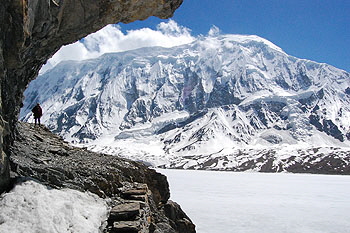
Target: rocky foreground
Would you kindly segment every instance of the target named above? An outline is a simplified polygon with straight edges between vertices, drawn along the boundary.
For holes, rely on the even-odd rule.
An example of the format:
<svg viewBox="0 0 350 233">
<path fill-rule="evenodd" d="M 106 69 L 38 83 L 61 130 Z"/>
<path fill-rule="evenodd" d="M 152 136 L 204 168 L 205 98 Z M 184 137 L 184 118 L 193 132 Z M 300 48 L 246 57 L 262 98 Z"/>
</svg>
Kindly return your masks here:
<svg viewBox="0 0 350 233">
<path fill-rule="evenodd" d="M 175 202 L 169 200 L 170 194 L 168 182 L 165 176 L 147 167 L 140 163 L 108 155 L 91 152 L 83 148 L 77 148 L 68 144 L 61 138 L 53 134 L 44 126 L 39 127 L 27 123 L 19 122 L 14 143 L 11 149 L 11 165 L 14 177 L 30 177 L 44 184 L 54 188 L 68 188 L 95 193 L 100 197 L 109 199 L 110 213 L 104 232 L 152 232 L 163 233 L 179 232 L 184 233 L 195 232 L 195 226 L 188 217 Z"/>
</svg>

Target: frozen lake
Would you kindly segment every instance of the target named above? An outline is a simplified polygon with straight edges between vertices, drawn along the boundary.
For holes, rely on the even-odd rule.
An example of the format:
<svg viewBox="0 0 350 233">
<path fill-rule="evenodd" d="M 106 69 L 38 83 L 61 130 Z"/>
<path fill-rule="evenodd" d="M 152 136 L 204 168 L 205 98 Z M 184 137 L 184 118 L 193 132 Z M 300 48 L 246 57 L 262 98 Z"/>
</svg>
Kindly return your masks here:
<svg viewBox="0 0 350 233">
<path fill-rule="evenodd" d="M 286 174 L 244 173 L 178 170 L 170 170 L 158 169 L 158 171 L 166 175 L 170 184 L 171 199 L 179 203 L 195 224 L 198 233 L 326 233 L 350 233 L 350 176 L 317 175 L 305 174 Z"/>
</svg>

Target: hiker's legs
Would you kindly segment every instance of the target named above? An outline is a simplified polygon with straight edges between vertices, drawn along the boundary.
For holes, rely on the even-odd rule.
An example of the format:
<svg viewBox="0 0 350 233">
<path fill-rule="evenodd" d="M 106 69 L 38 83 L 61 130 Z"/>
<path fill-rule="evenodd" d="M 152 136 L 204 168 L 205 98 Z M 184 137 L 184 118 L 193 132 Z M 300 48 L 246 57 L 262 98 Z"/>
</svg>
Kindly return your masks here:
<svg viewBox="0 0 350 233">
<path fill-rule="evenodd" d="M 41 125 L 40 118 L 39 116 L 38 121 L 38 125 L 40 126 Z"/>
</svg>

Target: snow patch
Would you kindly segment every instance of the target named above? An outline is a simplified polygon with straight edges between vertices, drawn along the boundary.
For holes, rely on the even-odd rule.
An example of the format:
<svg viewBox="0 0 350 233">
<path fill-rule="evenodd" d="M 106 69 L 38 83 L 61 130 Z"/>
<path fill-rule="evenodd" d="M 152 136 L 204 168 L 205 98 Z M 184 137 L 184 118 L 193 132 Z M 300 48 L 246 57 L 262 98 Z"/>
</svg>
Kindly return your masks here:
<svg viewBox="0 0 350 233">
<path fill-rule="evenodd" d="M 44 232 L 57 233 L 96 233 L 100 232 L 102 224 L 107 218 L 107 206 L 106 201 L 91 193 L 85 193 L 70 189 L 51 189 L 43 185 L 33 181 L 28 181 L 16 185 L 14 189 L 8 193 L 5 193 L 0 196 L 0 232 L 23 233 L 21 232 L 32 233 Z"/>
</svg>

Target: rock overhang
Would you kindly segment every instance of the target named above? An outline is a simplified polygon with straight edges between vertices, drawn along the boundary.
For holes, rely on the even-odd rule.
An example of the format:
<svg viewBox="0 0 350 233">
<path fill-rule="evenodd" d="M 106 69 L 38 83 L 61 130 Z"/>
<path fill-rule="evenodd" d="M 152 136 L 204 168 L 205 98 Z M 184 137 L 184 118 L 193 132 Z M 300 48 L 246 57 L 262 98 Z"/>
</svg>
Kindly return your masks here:
<svg viewBox="0 0 350 233">
<path fill-rule="evenodd" d="M 72 43 L 100 29 L 108 24 L 121 22 L 128 23 L 138 20 L 143 20 L 151 16 L 155 16 L 163 19 L 171 17 L 176 9 L 180 6 L 183 0 L 86 0 L 82 1 L 72 0 L 3 0 L 0 9 L 0 77 L 1 81 L 0 122 L 0 150 L 1 154 L 0 161 L 0 192 L 4 191 L 9 182 L 8 150 L 14 139 L 16 122 L 23 98 L 23 93 L 30 81 L 36 78 L 41 67 L 61 46 Z M 8 127 L 9 133 L 6 137 L 5 132 Z"/>
</svg>

